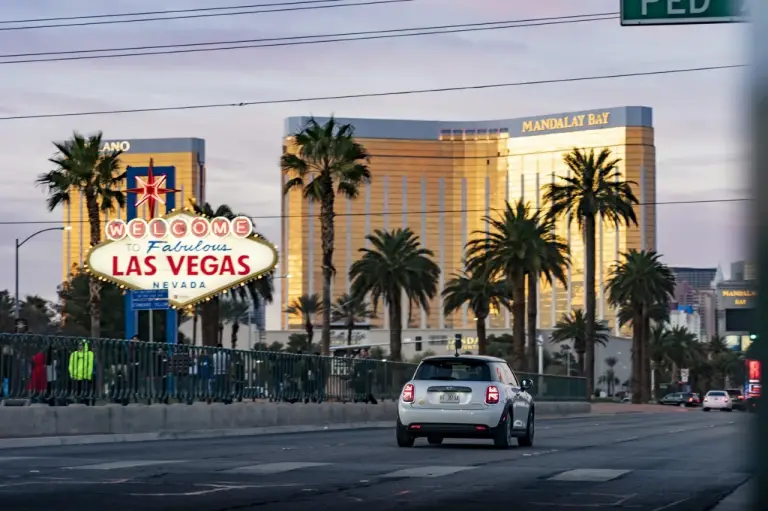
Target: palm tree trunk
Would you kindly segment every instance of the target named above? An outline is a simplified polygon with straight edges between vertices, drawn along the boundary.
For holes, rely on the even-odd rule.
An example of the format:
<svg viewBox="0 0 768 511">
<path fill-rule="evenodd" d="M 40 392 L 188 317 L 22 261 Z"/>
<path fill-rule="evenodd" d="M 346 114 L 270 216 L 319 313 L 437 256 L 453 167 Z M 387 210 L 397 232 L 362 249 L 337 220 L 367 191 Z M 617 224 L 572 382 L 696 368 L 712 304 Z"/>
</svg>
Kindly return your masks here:
<svg viewBox="0 0 768 511">
<path fill-rule="evenodd" d="M 192 345 L 195 346 L 197 345 L 197 336 L 198 332 L 197 332 L 199 316 L 199 310 L 196 305 L 193 309 L 193 324 L 192 341 Z"/>
<path fill-rule="evenodd" d="M 202 338 L 202 346 L 216 346 L 218 334 L 218 299 L 213 299 L 201 305 Z"/>
<path fill-rule="evenodd" d="M 400 290 L 396 290 L 389 305 L 388 310 L 390 325 L 390 360 L 395 361 L 402 361 L 402 320 L 401 295 Z"/>
<path fill-rule="evenodd" d="M 476 328 L 477 335 L 478 341 L 478 355 L 486 355 L 487 349 L 487 340 L 486 323 L 487 315 L 477 315 Z"/>
<path fill-rule="evenodd" d="M 231 349 L 235 350 L 236 349 L 237 349 L 238 338 L 238 334 L 240 325 L 238 320 L 235 320 L 232 325 L 231 338 Z"/>
<path fill-rule="evenodd" d="M 219 321 L 218 324 L 217 328 L 218 330 L 217 334 L 218 338 L 218 344 L 224 345 L 223 344 L 223 334 L 224 326 L 223 322 Z"/>
<path fill-rule="evenodd" d="M 307 351 L 311 351 L 313 341 L 314 327 L 310 317 L 307 317 L 305 321 L 305 330 L 307 338 Z"/>
<path fill-rule="evenodd" d="M 530 372 L 535 372 L 537 367 L 536 363 L 537 341 L 536 322 L 538 313 L 537 306 L 537 286 L 538 272 L 530 272 L 527 277 L 528 285 L 527 308 L 528 330 L 527 334 L 528 339 L 527 370 Z"/>
<path fill-rule="evenodd" d="M 332 300 L 331 293 L 332 278 L 335 271 L 333 264 L 334 242 L 334 195 L 333 184 L 329 175 L 324 175 L 323 179 L 325 180 L 323 197 L 321 203 L 321 231 L 323 287 L 322 294 L 323 306 L 321 342 L 323 355 L 329 355 L 331 335 L 330 329 L 331 321 Z"/>
<path fill-rule="evenodd" d="M 636 404 L 642 403 L 642 391 L 641 387 L 642 381 L 642 351 L 641 347 L 642 339 L 642 311 L 635 311 L 633 317 L 632 326 L 633 324 L 632 335 L 632 369 L 631 382 L 632 402 Z"/>
<path fill-rule="evenodd" d="M 351 346 L 352 344 L 352 340 L 353 332 L 355 324 L 354 322 L 354 318 L 350 316 L 347 323 L 347 346 Z"/>
<path fill-rule="evenodd" d="M 595 376 L 595 334 L 596 312 L 595 277 L 595 214 L 588 216 L 584 219 L 585 263 L 585 272 L 584 284 L 586 287 L 586 301 L 585 305 L 586 313 L 586 333 L 585 337 L 586 349 L 586 357 L 585 370 L 587 393 L 590 399 L 593 393 Z"/>
<path fill-rule="evenodd" d="M 89 280 L 89 312 L 91 324 L 90 327 L 90 334 L 91 338 L 100 338 L 101 304 L 101 283 L 96 276 L 92 276 Z M 86 205 L 88 212 L 88 216 L 90 231 L 90 242 L 91 246 L 95 246 L 100 243 L 101 235 L 101 229 L 99 205 L 96 196 L 91 193 L 86 193 Z"/>
<path fill-rule="evenodd" d="M 643 314 L 642 331 L 641 329 L 642 336 L 640 340 L 641 344 L 640 348 L 642 357 L 641 358 L 641 393 L 642 403 L 648 403 L 651 397 L 650 380 L 650 353 L 649 344 L 650 320 L 648 316 L 648 312 L 647 307 L 644 307 Z"/>
<path fill-rule="evenodd" d="M 513 304 L 512 308 L 513 316 L 513 341 L 512 345 L 513 365 L 515 370 L 522 371 L 525 366 L 525 291 L 525 278 L 524 274 L 520 274 L 514 282 L 513 293 Z"/>
</svg>

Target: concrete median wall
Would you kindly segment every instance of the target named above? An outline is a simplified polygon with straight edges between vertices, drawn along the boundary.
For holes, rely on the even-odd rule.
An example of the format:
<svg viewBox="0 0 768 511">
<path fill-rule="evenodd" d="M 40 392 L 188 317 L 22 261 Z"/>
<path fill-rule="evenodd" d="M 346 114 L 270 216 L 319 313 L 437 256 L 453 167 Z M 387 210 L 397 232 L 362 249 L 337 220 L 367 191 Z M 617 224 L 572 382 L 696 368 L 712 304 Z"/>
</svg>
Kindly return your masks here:
<svg viewBox="0 0 768 511">
<path fill-rule="evenodd" d="M 216 404 L 131 405 L 125 406 L 114 405 L 96 406 L 73 405 L 62 407 L 39 405 L 16 407 L 0 407 L 0 438 L 5 446 L 14 446 L 11 439 L 105 435 L 156 435 L 160 437 L 137 437 L 135 441 L 168 438 L 181 438 L 176 433 L 232 432 L 245 434 L 258 428 L 266 428 L 272 432 L 289 431 L 298 427 L 320 429 L 331 426 L 335 429 L 343 429 L 347 424 L 358 428 L 367 425 L 374 427 L 395 421 L 397 403 L 384 401 L 376 405 L 331 403 L 313 404 L 302 404 L 251 402 L 252 403 Z M 555 403 L 540 402 L 535 405 L 538 418 L 588 414 L 591 409 L 590 403 L 566 402 Z"/>
</svg>

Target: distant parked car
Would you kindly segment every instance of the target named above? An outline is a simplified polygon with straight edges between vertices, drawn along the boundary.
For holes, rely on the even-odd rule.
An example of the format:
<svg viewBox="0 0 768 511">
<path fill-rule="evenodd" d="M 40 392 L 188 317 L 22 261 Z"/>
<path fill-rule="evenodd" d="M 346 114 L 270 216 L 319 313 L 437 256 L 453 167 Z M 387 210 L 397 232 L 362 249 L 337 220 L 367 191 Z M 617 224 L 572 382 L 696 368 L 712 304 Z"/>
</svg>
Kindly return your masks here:
<svg viewBox="0 0 768 511">
<path fill-rule="evenodd" d="M 659 404 L 671 406 L 690 407 L 696 407 L 701 403 L 698 394 L 692 393 L 676 392 L 678 393 L 672 393 L 665 396 L 659 401 Z"/>
<path fill-rule="evenodd" d="M 726 392 L 728 393 L 734 410 L 746 411 L 746 406 L 745 397 L 742 390 L 737 389 L 727 389 Z"/>
</svg>

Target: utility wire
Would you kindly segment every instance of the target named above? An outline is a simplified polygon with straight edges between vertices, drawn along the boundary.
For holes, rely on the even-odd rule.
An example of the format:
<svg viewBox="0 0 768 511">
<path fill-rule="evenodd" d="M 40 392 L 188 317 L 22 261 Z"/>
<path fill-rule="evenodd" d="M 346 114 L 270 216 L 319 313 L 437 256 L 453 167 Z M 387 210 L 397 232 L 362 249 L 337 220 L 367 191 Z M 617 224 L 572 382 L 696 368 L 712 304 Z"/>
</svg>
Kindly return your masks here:
<svg viewBox="0 0 768 511">
<path fill-rule="evenodd" d="M 194 8 L 154 11 L 134 12 L 108 14 L 87 15 L 30 19 L 14 20 L 0 20 L 0 25 L 7 24 L 35 23 L 42 22 L 65 21 L 122 17 L 147 16 L 199 12 L 205 12 L 266 7 L 324 3 L 338 2 L 347 0 L 303 0 L 305 1 L 282 2 L 275 3 L 238 5 L 222 7 Z"/>
<path fill-rule="evenodd" d="M 368 40 L 396 38 L 496 30 L 591 22 L 618 19 L 617 16 L 580 15 L 575 16 L 542 18 L 434 26 L 326 34 L 227 41 L 219 41 L 164 45 L 156 45 L 114 48 L 108 48 L 13 54 L 1 54 L 0 59 L 25 59 L 0 62 L 0 64 L 11 64 L 116 58 L 237 50 L 241 49 L 264 48 Z M 121 52 L 116 54 L 94 55 L 94 53 Z M 52 57 L 50 58 L 30 58 L 28 57 Z M 201 48 L 205 46 L 215 46 L 208 48 Z"/>
<path fill-rule="evenodd" d="M 88 21 L 80 23 L 61 23 L 42 25 L 4 26 L 0 27 L 0 32 L 7 31 L 33 30 L 37 29 L 92 26 L 101 25 L 109 25 L 131 23 L 141 23 L 155 21 L 167 21 L 172 20 L 205 18 L 281 12 L 313 10 L 348 7 L 403 3 L 417 1 L 415 0 L 369 0 L 364 2 L 350 3 L 339 3 L 328 5 L 317 5 L 305 6 L 285 7 L 263 10 L 251 10 L 232 12 L 226 12 L 222 13 L 218 12 L 194 14 L 166 17 L 155 17 L 136 19 L 104 20 L 105 21 Z M 328 0 L 336 2 L 340 0 Z"/>
<path fill-rule="evenodd" d="M 193 110 L 298 103 L 308 102 L 412 95 L 473 90 L 480 90 L 560 83 L 569 83 L 604 80 L 645 76 L 653 76 L 688 73 L 741 68 L 747 67 L 746 63 L 688 68 L 679 68 L 663 70 L 587 76 L 553 79 L 461 86 L 368 93 L 307 97 L 227 103 L 219 103 L 158 107 L 70 112 L 51 114 L 40 114 L 20 115 L 0 117 L 0 121 L 23 120 L 89 116 Z"/>
<path fill-rule="evenodd" d="M 486 209 L 454 209 L 405 211 L 384 211 L 364 213 L 335 213 L 334 217 L 354 217 L 377 216 L 393 215 L 450 214 L 477 213 L 486 214 Z M 730 199 L 711 199 L 680 201 L 664 201 L 642 202 L 635 206 L 658 205 L 656 206 L 673 205 L 683 205 L 742 202 L 755 200 L 752 198 L 734 198 Z M 88 223 L 87 219 L 67 221 L 0 221 L 0 226 L 5 225 L 36 225 L 51 224 L 58 225 L 65 224 L 69 225 L 73 224 Z M 260 215 L 256 216 L 246 215 L 253 220 L 258 220 L 292 218 L 320 218 L 320 214 L 290 215 Z M 488 211 L 497 212 L 502 211 L 497 208 L 489 208 Z"/>
</svg>

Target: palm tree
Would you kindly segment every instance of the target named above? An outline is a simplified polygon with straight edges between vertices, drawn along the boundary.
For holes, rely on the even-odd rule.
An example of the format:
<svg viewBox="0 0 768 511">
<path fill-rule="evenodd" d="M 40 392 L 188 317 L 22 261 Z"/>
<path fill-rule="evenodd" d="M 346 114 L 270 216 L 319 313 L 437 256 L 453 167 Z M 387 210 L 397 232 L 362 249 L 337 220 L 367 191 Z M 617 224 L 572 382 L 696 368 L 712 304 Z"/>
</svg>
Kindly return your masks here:
<svg viewBox="0 0 768 511">
<path fill-rule="evenodd" d="M 662 323 L 655 323 L 650 327 L 648 338 L 648 354 L 653 368 L 657 373 L 652 391 L 654 400 L 659 397 L 659 385 L 662 378 L 670 381 L 672 377 L 672 362 L 669 357 L 669 349 L 670 341 L 669 330 L 666 324 Z"/>
<path fill-rule="evenodd" d="M 284 312 L 301 320 L 306 333 L 306 343 L 308 348 L 312 346 L 314 330 L 314 325 L 313 320 L 317 314 L 323 312 L 324 308 L 319 296 L 317 293 L 310 295 L 304 294 L 293 300 L 286 308 Z"/>
<path fill-rule="evenodd" d="M 478 354 L 487 355 L 486 321 L 491 309 L 501 310 L 502 307 L 509 310 L 511 306 L 509 283 L 505 278 L 493 278 L 481 267 L 475 267 L 471 273 L 456 274 L 446 285 L 442 292 L 444 300 L 444 312 L 446 316 L 468 304 L 475 316 L 476 327 L 478 340 Z"/>
<path fill-rule="evenodd" d="M 237 300 L 231 295 L 229 299 L 220 300 L 220 318 L 225 325 L 227 323 L 232 325 L 231 336 L 231 349 L 237 349 L 238 335 L 241 324 L 247 324 L 247 316 L 250 305 L 241 300 Z"/>
<path fill-rule="evenodd" d="M 528 337 L 527 341 L 528 351 L 528 370 L 533 371 L 536 367 L 537 337 L 536 324 L 538 313 L 538 284 L 542 275 L 551 286 L 555 278 L 567 287 L 566 269 L 570 264 L 569 248 L 563 239 L 556 235 L 553 221 L 546 216 L 542 216 L 537 213 L 528 225 L 532 232 L 530 238 L 536 247 L 533 252 L 537 257 L 531 258 L 530 265 L 527 269 L 527 280 L 528 288 L 527 301 Z"/>
<path fill-rule="evenodd" d="M 375 316 L 369 306 L 364 300 L 345 293 L 339 297 L 332 307 L 332 318 L 334 322 L 343 322 L 347 329 L 347 346 L 351 345 L 353 333 L 356 325 Z"/>
<path fill-rule="evenodd" d="M 371 175 L 368 167 L 369 155 L 363 146 L 356 142 L 354 136 L 354 127 L 350 124 L 339 124 L 333 117 L 321 126 L 313 117 L 294 137 L 294 141 L 298 148 L 298 153 L 283 153 L 280 163 L 282 171 L 290 178 L 284 183 L 284 195 L 295 189 L 301 189 L 305 198 L 320 205 L 323 287 L 322 353 L 328 355 L 330 346 L 330 330 L 332 306 L 331 283 L 335 271 L 333 260 L 335 228 L 334 219 L 335 198 L 337 193 L 352 200 L 358 196 L 361 186 L 371 182 Z"/>
<path fill-rule="evenodd" d="M 481 268 L 486 269 L 490 278 L 506 278 L 508 288 L 512 290 L 513 300 L 512 308 L 513 318 L 513 364 L 518 371 L 524 369 L 526 364 L 525 349 L 525 313 L 526 273 L 542 272 L 549 278 L 553 275 L 559 278 L 562 273 L 562 265 L 567 263 L 566 246 L 554 235 L 549 222 L 527 204 L 518 201 L 514 206 L 507 203 L 504 211 L 496 217 L 487 216 L 482 219 L 488 224 L 488 231 L 475 231 L 476 238 L 467 243 L 467 267 L 470 272 L 476 272 Z M 535 345 L 535 323 L 531 326 Z"/>
<path fill-rule="evenodd" d="M 587 343 L 587 319 L 582 309 L 576 309 L 570 313 L 564 314 L 556 324 L 551 337 L 552 342 L 559 343 L 572 342 L 573 348 L 577 355 L 579 365 L 581 374 L 585 374 L 585 355 Z M 609 341 L 609 337 L 610 331 L 603 322 L 595 322 L 592 329 L 594 333 L 593 339 L 595 343 L 606 346 Z"/>
<path fill-rule="evenodd" d="M 398 228 L 390 231 L 378 229 L 366 237 L 372 248 L 361 248 L 362 257 L 351 265 L 348 275 L 352 281 L 352 296 L 365 296 L 370 294 L 374 310 L 376 312 L 380 299 L 388 308 L 390 331 L 390 359 L 394 361 L 402 361 L 402 315 L 403 295 L 410 301 L 420 305 L 422 309 L 428 310 L 430 301 L 437 293 L 437 284 L 441 269 L 433 260 L 434 253 L 422 246 L 418 236 L 408 228 L 402 229 Z"/>
<path fill-rule="evenodd" d="M 660 255 L 654 251 L 639 251 L 633 249 L 621 255 L 623 259 L 613 266 L 606 284 L 609 300 L 614 306 L 627 308 L 633 312 L 632 321 L 633 329 L 633 362 L 632 379 L 634 383 L 632 391 L 634 400 L 638 403 L 650 401 L 650 355 L 647 346 L 650 327 L 650 310 L 655 307 L 668 307 L 673 295 L 675 286 L 675 278 L 668 266 L 660 261 Z"/>
<path fill-rule="evenodd" d="M 614 368 L 617 365 L 618 361 L 615 357 L 607 357 L 604 361 L 607 367 L 607 368 L 604 374 L 600 376 L 599 383 L 605 383 L 607 387 L 606 390 L 609 397 L 615 396 L 615 386 L 619 384 L 620 380 L 616 375 Z"/>
<path fill-rule="evenodd" d="M 569 176 L 560 176 L 560 182 L 548 184 L 545 188 L 544 201 L 550 205 L 549 216 L 554 219 L 565 218 L 569 227 L 576 222 L 584 237 L 586 304 L 587 327 L 586 362 L 587 391 L 591 396 L 594 383 L 595 367 L 594 327 L 596 315 L 595 273 L 596 235 L 596 218 L 601 218 L 605 222 L 615 226 L 633 224 L 638 225 L 634 208 L 639 202 L 631 188 L 632 182 L 622 181 L 618 167 L 619 159 L 612 159 L 610 149 L 604 149 L 596 156 L 594 150 L 587 152 L 574 147 L 571 153 L 564 156 L 564 161 L 570 171 Z"/>
<path fill-rule="evenodd" d="M 121 207 L 125 206 L 125 195 L 120 189 L 126 173 L 121 171 L 120 151 L 102 151 L 102 132 L 87 137 L 75 132 L 72 138 L 64 142 L 53 142 L 58 153 L 48 161 L 54 165 L 54 169 L 37 177 L 36 184 L 46 188 L 48 193 L 47 206 L 50 212 L 60 205 L 69 205 L 72 193 L 79 193 L 85 201 L 90 231 L 90 243 L 93 247 L 101 242 L 101 213 L 111 212 L 116 205 Z M 100 335 L 101 307 L 101 283 L 95 276 L 89 280 L 89 298 L 90 336 L 97 339 Z"/>
<path fill-rule="evenodd" d="M 271 272 L 263 278 L 259 278 L 251 281 L 244 286 L 237 287 L 230 290 L 229 295 L 234 300 L 246 301 L 250 300 L 254 308 L 258 308 L 263 304 L 271 303 L 273 299 L 274 285 L 274 274 Z M 220 300 L 217 296 L 199 306 L 202 328 L 202 346 L 214 346 L 219 340 L 221 328 L 220 313 Z M 235 214 L 228 205 L 222 204 L 215 208 L 209 203 L 198 204 L 193 198 L 191 202 L 195 213 L 211 218 L 220 217 L 232 219 L 238 216 L 248 216 Z M 264 238 L 261 234 L 254 233 L 257 237 Z"/>
</svg>

